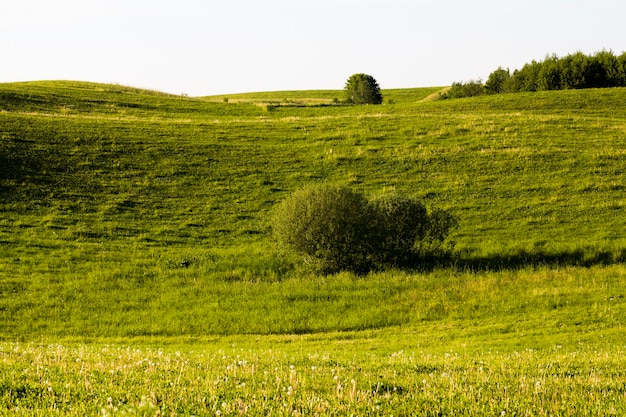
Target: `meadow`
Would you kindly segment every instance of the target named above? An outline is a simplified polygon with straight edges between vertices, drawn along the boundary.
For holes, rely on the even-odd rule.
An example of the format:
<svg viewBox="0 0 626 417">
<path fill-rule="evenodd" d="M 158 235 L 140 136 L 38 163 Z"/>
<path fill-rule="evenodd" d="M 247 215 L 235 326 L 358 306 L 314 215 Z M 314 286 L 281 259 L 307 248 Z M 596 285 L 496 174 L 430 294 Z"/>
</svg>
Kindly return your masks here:
<svg viewBox="0 0 626 417">
<path fill-rule="evenodd" d="M 509 94 L 445 101 L 431 100 L 440 88 L 383 90 L 386 102 L 379 106 L 346 106 L 335 103 L 342 91 L 272 92 L 213 97 L 181 97 L 121 86 L 71 82 L 0 83 L 0 415 L 611 415 L 626 413 L 624 302 L 626 243 L 624 236 L 626 88 Z M 272 242 L 270 218 L 274 206 L 293 191 L 316 181 L 343 184 L 371 196 L 394 192 L 419 197 L 428 205 L 452 211 L 460 220 L 453 256 L 428 262 L 417 269 L 317 276 L 301 268 L 298 261 Z"/>
</svg>

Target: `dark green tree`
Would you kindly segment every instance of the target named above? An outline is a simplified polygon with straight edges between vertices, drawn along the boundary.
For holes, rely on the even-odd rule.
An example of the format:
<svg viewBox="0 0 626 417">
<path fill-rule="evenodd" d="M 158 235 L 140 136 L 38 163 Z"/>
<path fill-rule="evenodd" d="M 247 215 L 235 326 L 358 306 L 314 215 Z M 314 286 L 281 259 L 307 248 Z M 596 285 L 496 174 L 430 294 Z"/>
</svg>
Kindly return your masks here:
<svg viewBox="0 0 626 417">
<path fill-rule="evenodd" d="M 617 58 L 617 64 L 616 62 L 617 70 L 617 85 L 622 87 L 626 86 L 626 51 L 619 56 Z"/>
<path fill-rule="evenodd" d="M 560 59 L 555 55 L 547 56 L 545 60 L 541 64 L 537 76 L 537 89 L 541 91 L 557 90 L 561 89 L 561 72 L 559 66 Z"/>
<path fill-rule="evenodd" d="M 383 100 L 383 97 L 377 81 L 370 75 L 360 73 L 351 75 L 346 82 L 345 89 L 345 101 L 351 104 L 381 104 Z"/>
<path fill-rule="evenodd" d="M 562 89 L 579 89 L 592 87 L 588 81 L 589 74 L 588 69 L 590 61 L 588 56 L 584 55 L 581 51 L 567 56 L 560 60 L 562 76 Z"/>
<path fill-rule="evenodd" d="M 515 87 L 515 91 L 520 92 L 533 92 L 538 90 L 538 85 L 539 73 L 541 69 L 541 63 L 534 60 L 529 63 L 525 64 L 520 70 L 515 71 L 513 76 L 515 79 L 513 84 Z"/>
<path fill-rule="evenodd" d="M 511 76 L 509 71 L 507 68 L 506 70 L 499 66 L 498 69 L 491 73 L 488 78 L 485 84 L 485 91 L 489 94 L 498 94 L 506 92 L 507 84 Z"/>
<path fill-rule="evenodd" d="M 602 50 L 591 57 L 590 67 L 588 71 L 590 74 L 591 81 L 595 88 L 604 88 L 620 86 L 620 79 L 618 58 L 610 51 Z"/>
</svg>

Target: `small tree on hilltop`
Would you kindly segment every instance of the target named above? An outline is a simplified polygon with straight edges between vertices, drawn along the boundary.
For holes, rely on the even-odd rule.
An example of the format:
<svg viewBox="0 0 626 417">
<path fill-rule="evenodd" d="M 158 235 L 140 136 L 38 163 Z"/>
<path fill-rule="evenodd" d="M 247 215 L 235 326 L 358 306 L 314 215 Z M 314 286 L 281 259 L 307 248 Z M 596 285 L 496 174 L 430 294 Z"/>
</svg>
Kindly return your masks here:
<svg viewBox="0 0 626 417">
<path fill-rule="evenodd" d="M 383 100 L 383 97 L 378 84 L 376 80 L 370 75 L 359 73 L 350 76 L 346 82 L 345 89 L 346 102 L 353 104 L 381 104 Z"/>
</svg>

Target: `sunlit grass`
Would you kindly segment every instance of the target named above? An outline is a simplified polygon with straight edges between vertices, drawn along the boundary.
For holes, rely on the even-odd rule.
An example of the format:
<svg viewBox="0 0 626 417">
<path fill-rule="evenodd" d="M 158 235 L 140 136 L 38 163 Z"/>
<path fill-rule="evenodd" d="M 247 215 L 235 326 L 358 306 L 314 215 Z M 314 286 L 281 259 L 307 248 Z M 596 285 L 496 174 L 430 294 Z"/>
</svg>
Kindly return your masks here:
<svg viewBox="0 0 626 417">
<path fill-rule="evenodd" d="M 187 98 L 118 86 L 65 82 L 0 84 L 0 396 L 0 415 L 120 415 L 133 412 L 149 415 L 303 415 L 624 415 L 624 262 L 626 255 L 623 213 L 626 101 L 623 89 L 551 92 L 441 101 L 423 100 L 439 88 L 383 91 L 389 101 L 380 106 L 343 106 L 332 101 L 341 91 L 260 93 L 216 98 Z M 451 211 L 461 220 L 452 256 L 430 260 L 414 270 L 375 271 L 367 275 L 314 276 L 272 242 L 269 218 L 276 204 L 299 187 L 322 181 L 348 185 L 371 197 L 397 191 Z M 277 102 L 265 108 L 254 103 Z"/>
<path fill-rule="evenodd" d="M 318 340 L 305 337 L 279 337 L 205 342 L 199 351 L 187 343 L 185 350 L 169 346 L 124 348 L 110 345 L 0 344 L 2 363 L 0 374 L 0 411 L 16 415 L 258 415 L 447 415 L 620 415 L 626 411 L 624 398 L 624 346 L 600 353 L 580 343 L 573 348 L 556 345 L 544 350 L 525 349 L 518 351 L 469 353 L 454 351 L 435 352 L 410 343 L 411 337 L 405 334 L 400 343 L 392 336 L 393 343 L 380 343 L 380 335 L 371 332 L 366 339 L 331 336 Z"/>
<path fill-rule="evenodd" d="M 19 296 L 32 312 L 11 334 L 55 333 L 74 326 L 56 323 L 57 311 L 39 306 L 51 294 L 67 294 L 67 282 L 76 281 L 76 287 L 102 288 L 91 283 L 112 283 L 93 296 L 105 299 L 118 288 L 130 298 L 161 291 L 172 295 L 168 305 L 197 300 L 184 291 L 189 282 L 206 287 L 210 282 L 259 283 L 258 292 L 265 295 L 267 283 L 306 282 L 320 278 L 303 276 L 296 260 L 285 257 L 272 242 L 268 220 L 274 206 L 291 192 L 314 181 L 347 184 L 370 196 L 393 192 L 424 198 L 425 203 L 451 210 L 460 220 L 454 257 L 439 266 L 464 271 L 505 271 L 523 268 L 607 265 L 624 261 L 623 209 L 624 97 L 622 89 L 507 95 L 443 102 L 421 101 L 436 89 L 391 90 L 395 103 L 378 106 L 277 107 L 269 113 L 251 104 L 225 103 L 145 92 L 125 87 L 76 83 L 3 84 L 2 89 L 2 177 L 3 215 L 0 219 L 0 260 L 3 280 L 35 283 L 20 289 Z M 312 325 L 295 316 L 293 325 L 248 327 L 250 332 L 320 331 L 405 323 L 408 318 L 400 309 L 386 319 L 356 312 L 355 321 L 324 318 Z M 222 325 L 194 326 L 187 323 L 176 330 L 170 325 L 135 326 L 131 333 L 206 331 L 224 333 L 234 330 Z M 295 99 L 324 97 L 337 92 L 281 92 Z M 147 316 L 159 308 L 152 303 L 130 301 Z M 80 303 L 66 317 L 92 314 L 88 303 Z M 109 325 L 88 330 L 92 335 L 105 330 L 121 334 Z M 390 302 L 386 297 L 378 304 L 373 294 L 365 301 L 373 306 Z M 113 317 L 120 312 L 103 304 L 102 308 Z M 51 323 L 32 325 L 48 316 Z M 168 308 L 160 321 L 169 323 Z M 80 333 L 86 319 L 71 332 Z"/>
</svg>

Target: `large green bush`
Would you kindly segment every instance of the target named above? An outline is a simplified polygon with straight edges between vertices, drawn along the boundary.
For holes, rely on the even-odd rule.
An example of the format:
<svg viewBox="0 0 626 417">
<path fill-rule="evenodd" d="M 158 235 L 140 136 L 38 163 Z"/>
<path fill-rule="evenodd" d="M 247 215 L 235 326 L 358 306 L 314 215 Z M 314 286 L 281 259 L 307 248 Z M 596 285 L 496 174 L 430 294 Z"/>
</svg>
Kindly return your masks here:
<svg viewBox="0 0 626 417">
<path fill-rule="evenodd" d="M 377 234 L 378 261 L 383 264 L 396 265 L 404 265 L 412 261 L 416 242 L 423 240 L 428 231 L 429 220 L 426 207 L 417 199 L 394 195 L 377 198 L 371 201 L 376 216 Z"/>
<path fill-rule="evenodd" d="M 331 273 L 343 270 L 365 272 L 375 267 L 414 265 L 419 259 L 439 251 L 447 237 L 457 223 L 455 217 L 443 210 L 428 211 L 420 200 L 395 195 L 382 197 L 370 200 L 346 187 L 330 185 L 318 185 L 305 188 L 294 193 L 280 204 L 275 213 L 273 230 L 277 241 L 300 256 L 317 270 L 324 273 Z"/>
<path fill-rule="evenodd" d="M 342 270 L 350 270 L 359 272 L 368 270 L 372 264 L 372 236 L 375 230 L 370 206 L 365 197 L 345 187 L 329 185 L 307 187 L 297 191 L 280 204 L 275 214 L 273 232 L 278 241 L 296 253 L 302 256 L 305 261 L 321 272 L 334 272 Z"/>
<path fill-rule="evenodd" d="M 448 240 L 449 234 L 459 226 L 458 219 L 449 212 L 439 208 L 432 209 L 428 216 L 428 222 L 423 235 L 416 243 L 414 249 L 418 256 L 440 255 L 453 247 L 454 243 Z"/>
</svg>

